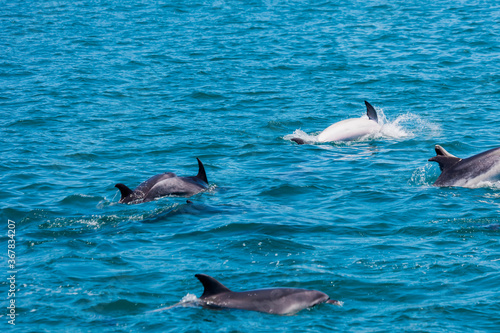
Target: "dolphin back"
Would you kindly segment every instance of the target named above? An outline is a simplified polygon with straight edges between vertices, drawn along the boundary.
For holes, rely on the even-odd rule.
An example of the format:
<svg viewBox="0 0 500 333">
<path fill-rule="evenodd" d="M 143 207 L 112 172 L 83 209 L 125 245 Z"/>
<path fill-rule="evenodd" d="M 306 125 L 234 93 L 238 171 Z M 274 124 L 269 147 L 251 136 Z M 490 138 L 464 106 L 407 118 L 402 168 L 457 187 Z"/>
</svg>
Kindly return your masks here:
<svg viewBox="0 0 500 333">
<path fill-rule="evenodd" d="M 161 174 L 158 174 L 148 179 L 140 184 L 134 189 L 134 193 L 139 196 L 144 197 L 155 185 L 164 180 L 177 177 L 175 173 L 169 172 Z"/>
</svg>

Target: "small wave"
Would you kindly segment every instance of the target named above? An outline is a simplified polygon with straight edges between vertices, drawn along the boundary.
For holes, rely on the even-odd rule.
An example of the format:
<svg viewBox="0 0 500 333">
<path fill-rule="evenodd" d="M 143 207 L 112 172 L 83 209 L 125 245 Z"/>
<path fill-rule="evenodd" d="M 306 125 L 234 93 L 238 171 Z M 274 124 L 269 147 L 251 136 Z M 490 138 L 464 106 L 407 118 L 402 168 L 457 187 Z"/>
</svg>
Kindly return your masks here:
<svg viewBox="0 0 500 333">
<path fill-rule="evenodd" d="M 193 215 L 214 214 L 219 214 L 224 211 L 216 206 L 212 206 L 201 203 L 194 202 L 187 199 L 185 203 L 175 203 L 167 207 L 163 207 L 146 216 L 142 219 L 142 223 L 154 223 L 163 221 L 167 219 L 172 218 L 176 216 L 186 218 Z"/>
<path fill-rule="evenodd" d="M 115 315 L 131 313 L 139 313 L 141 307 L 145 306 L 145 304 L 137 302 L 134 302 L 124 299 L 113 301 L 100 303 L 89 308 L 86 310 L 101 314 L 106 314 L 110 315 L 113 314 Z"/>
<path fill-rule="evenodd" d="M 94 204 L 98 199 L 102 199 L 102 197 L 92 196 L 93 195 L 79 194 L 71 194 L 60 201 L 60 204 L 73 205 L 79 205 L 89 203 Z"/>
<path fill-rule="evenodd" d="M 206 100 L 219 99 L 223 99 L 224 97 L 223 95 L 216 93 L 212 92 L 196 91 L 192 93 L 188 96 L 190 97 L 197 100 Z"/>
<path fill-rule="evenodd" d="M 479 230 L 487 230 L 496 231 L 500 230 L 500 220 L 497 218 L 455 218 L 451 219 L 436 220 L 439 224 L 448 223 L 454 225 L 461 229 L 466 230 L 472 229 Z"/>
<path fill-rule="evenodd" d="M 105 225 L 109 225 L 119 223 L 124 219 L 116 215 L 110 215 L 106 216 L 98 215 L 91 215 L 93 216 L 73 217 L 57 218 L 53 220 L 49 220 L 39 225 L 39 229 L 66 229 L 69 227 L 74 227 L 83 226 L 90 229 L 99 229 Z M 133 218 L 129 218 L 130 221 Z"/>
</svg>

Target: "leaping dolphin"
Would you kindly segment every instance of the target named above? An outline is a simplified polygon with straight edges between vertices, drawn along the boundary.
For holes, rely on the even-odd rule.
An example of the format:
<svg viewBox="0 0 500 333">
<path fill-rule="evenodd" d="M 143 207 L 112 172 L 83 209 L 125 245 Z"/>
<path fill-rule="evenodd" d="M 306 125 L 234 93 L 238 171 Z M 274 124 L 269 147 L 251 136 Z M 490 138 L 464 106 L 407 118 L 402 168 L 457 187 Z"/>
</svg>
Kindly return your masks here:
<svg viewBox="0 0 500 333">
<path fill-rule="evenodd" d="M 330 300 L 328 295 L 320 291 L 294 288 L 281 288 L 263 289 L 237 292 L 233 292 L 218 281 L 212 277 L 202 274 L 195 275 L 203 285 L 204 291 L 199 300 L 200 305 L 207 308 L 217 309 L 226 308 L 248 310 L 281 315 L 288 314 L 292 314 L 321 303 L 325 303 L 341 305 L 341 302 L 334 300 Z"/>
<path fill-rule="evenodd" d="M 205 190 L 208 186 L 208 181 L 204 167 L 201 161 L 197 158 L 199 169 L 197 176 L 183 177 L 177 177 L 174 173 L 170 172 L 156 175 L 150 178 L 139 185 L 133 191 L 125 185 L 120 183 L 114 185 L 121 191 L 121 198 L 118 203 L 139 203 L 151 201 L 157 198 L 169 195 L 186 196 L 191 196 Z"/>
<path fill-rule="evenodd" d="M 378 122 L 378 117 L 376 111 L 372 105 L 365 100 L 365 104 L 367 108 L 367 115 L 368 119 L 364 118 L 352 118 L 343 120 L 333 124 L 321 132 L 317 137 L 317 142 L 345 141 L 349 141 L 358 139 L 366 135 L 375 133 L 380 131 L 381 127 Z M 300 138 L 292 138 L 291 140 L 299 144 L 303 144 L 307 142 Z"/>
<path fill-rule="evenodd" d="M 500 175 L 500 148 L 495 148 L 465 159 L 460 158 L 448 153 L 445 149 L 438 145 L 435 146 L 436 155 L 427 161 L 434 161 L 438 163 L 442 173 L 434 183 L 435 186 L 448 186 L 473 187 L 482 181 L 497 180 Z"/>
</svg>

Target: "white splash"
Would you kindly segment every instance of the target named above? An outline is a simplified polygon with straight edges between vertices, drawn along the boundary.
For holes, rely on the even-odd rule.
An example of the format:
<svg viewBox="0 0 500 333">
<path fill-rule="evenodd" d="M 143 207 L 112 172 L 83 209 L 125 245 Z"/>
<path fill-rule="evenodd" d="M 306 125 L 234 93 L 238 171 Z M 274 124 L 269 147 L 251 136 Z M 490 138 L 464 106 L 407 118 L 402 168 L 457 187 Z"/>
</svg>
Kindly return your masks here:
<svg viewBox="0 0 500 333">
<path fill-rule="evenodd" d="M 303 140 L 306 142 L 310 142 L 312 143 L 317 142 L 317 135 L 310 135 L 300 129 L 298 129 L 294 131 L 293 134 L 289 134 L 284 136 L 283 139 L 287 140 L 291 140 L 293 138 L 298 138 Z"/>
<path fill-rule="evenodd" d="M 434 168 L 432 164 L 428 163 L 426 163 L 426 164 L 416 169 L 413 173 L 409 182 L 410 185 L 425 186 L 431 186 L 435 180 L 438 176 L 438 171 Z"/>
<path fill-rule="evenodd" d="M 428 121 L 414 114 L 409 113 L 398 116 L 393 122 L 388 122 L 382 110 L 377 110 L 382 116 L 382 132 L 386 137 L 401 138 L 412 138 L 416 136 L 425 136 L 429 138 L 439 135 L 441 130 L 439 126 Z"/>
<path fill-rule="evenodd" d="M 188 294 L 182 298 L 179 302 L 173 305 L 166 307 L 146 312 L 148 313 L 152 313 L 165 311 L 173 308 L 180 307 L 194 307 L 198 305 L 198 303 L 199 299 L 193 294 Z"/>
</svg>

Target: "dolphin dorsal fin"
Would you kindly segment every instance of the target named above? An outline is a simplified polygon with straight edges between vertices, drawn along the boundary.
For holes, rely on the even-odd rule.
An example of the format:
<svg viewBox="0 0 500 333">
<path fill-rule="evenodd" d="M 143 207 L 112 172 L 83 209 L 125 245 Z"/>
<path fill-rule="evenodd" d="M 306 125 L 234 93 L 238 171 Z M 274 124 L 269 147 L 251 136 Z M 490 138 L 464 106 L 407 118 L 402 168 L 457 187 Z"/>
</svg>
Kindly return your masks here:
<svg viewBox="0 0 500 333">
<path fill-rule="evenodd" d="M 230 292 L 230 290 L 218 281 L 215 279 L 207 275 L 203 274 L 196 274 L 195 277 L 199 279 L 199 280 L 202 284 L 204 288 L 204 291 L 201 297 L 202 298 L 209 297 L 218 294 L 228 292 Z"/>
<path fill-rule="evenodd" d="M 199 169 L 199 171 L 196 177 L 200 179 L 206 183 L 208 184 L 208 182 L 205 170 L 203 165 L 201 161 L 197 158 Z"/>
<path fill-rule="evenodd" d="M 438 163 L 441 170 L 442 171 L 454 165 L 460 161 L 463 160 L 449 153 L 443 148 L 439 145 L 435 145 L 436 156 L 429 159 L 428 161 L 434 161 Z"/>
<path fill-rule="evenodd" d="M 375 120 L 373 121 L 378 122 L 378 117 L 374 107 L 369 103 L 366 101 L 365 100 L 365 104 L 367 108 L 367 115 L 370 120 Z"/>
<path fill-rule="evenodd" d="M 133 193 L 133 191 L 125 185 L 121 183 L 119 183 L 114 186 L 116 187 L 120 190 L 121 194 L 121 199 L 119 200 L 122 200 L 130 195 L 134 194 Z"/>
</svg>

